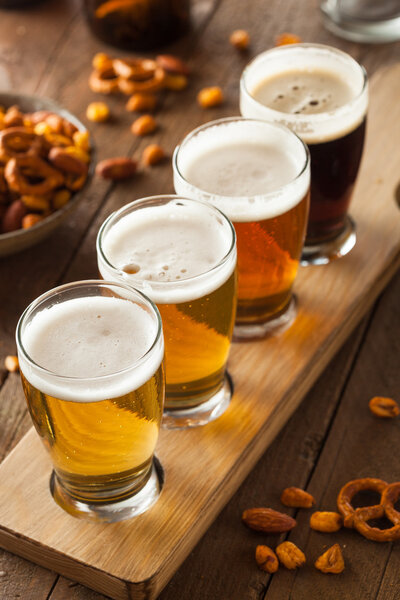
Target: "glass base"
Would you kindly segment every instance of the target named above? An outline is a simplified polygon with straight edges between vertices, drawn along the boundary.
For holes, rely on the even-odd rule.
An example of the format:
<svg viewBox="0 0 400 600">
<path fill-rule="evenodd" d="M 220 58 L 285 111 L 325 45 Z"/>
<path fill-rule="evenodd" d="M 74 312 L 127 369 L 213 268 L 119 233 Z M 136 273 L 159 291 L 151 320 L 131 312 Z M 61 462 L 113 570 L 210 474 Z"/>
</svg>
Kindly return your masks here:
<svg viewBox="0 0 400 600">
<path fill-rule="evenodd" d="M 216 419 L 223 414 L 229 405 L 233 392 L 233 386 L 230 376 L 226 371 L 222 387 L 207 401 L 195 407 L 183 409 L 164 409 L 162 427 L 168 429 L 181 429 L 206 425 Z"/>
<path fill-rule="evenodd" d="M 241 323 L 235 324 L 233 336 L 233 341 L 250 341 L 256 339 L 272 336 L 279 335 L 291 326 L 297 315 L 297 302 L 294 294 L 286 306 L 277 316 L 263 323 Z"/>
<path fill-rule="evenodd" d="M 341 13 L 336 5 L 332 6 L 332 0 L 323 0 L 321 4 L 321 10 L 325 27 L 334 34 L 345 39 L 357 42 L 374 43 L 383 43 L 392 42 L 400 39 L 400 15 L 398 4 L 393 2 L 393 7 L 387 5 L 381 0 L 381 9 L 379 2 L 372 5 L 372 10 L 368 11 L 368 6 L 364 6 L 358 7 L 356 2 L 348 2 L 348 10 L 358 11 L 360 15 L 357 19 L 356 13 L 343 14 L 343 7 Z"/>
<path fill-rule="evenodd" d="M 355 224 L 351 217 L 347 216 L 344 230 L 340 234 L 339 236 L 329 241 L 317 244 L 304 246 L 300 263 L 302 266 L 327 264 L 336 259 L 344 256 L 350 252 L 355 245 L 356 239 Z"/>
<path fill-rule="evenodd" d="M 125 520 L 139 515 L 148 510 L 159 498 L 164 482 L 164 471 L 158 459 L 154 457 L 149 477 L 146 483 L 137 493 L 133 493 L 129 498 L 125 497 L 119 501 L 108 503 L 104 501 L 100 503 L 95 502 L 91 503 L 78 500 L 69 494 L 62 484 L 53 470 L 50 480 L 50 489 L 56 503 L 64 510 L 73 516 L 79 518 L 94 522 L 101 522 L 110 523 Z"/>
</svg>

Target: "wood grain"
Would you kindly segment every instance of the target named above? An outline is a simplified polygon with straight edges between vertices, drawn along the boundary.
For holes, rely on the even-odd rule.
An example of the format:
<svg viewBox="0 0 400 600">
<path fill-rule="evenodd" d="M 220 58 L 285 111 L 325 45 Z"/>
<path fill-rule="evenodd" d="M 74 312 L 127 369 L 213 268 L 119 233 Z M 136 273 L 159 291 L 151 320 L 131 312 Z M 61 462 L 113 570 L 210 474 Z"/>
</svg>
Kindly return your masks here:
<svg viewBox="0 0 400 600">
<path fill-rule="evenodd" d="M 398 177 L 396 166 L 400 160 L 400 149 L 395 142 L 400 134 L 400 107 L 390 114 L 393 144 L 387 138 L 389 92 L 400 95 L 400 64 L 377 75 L 372 86 L 370 120 L 366 153 L 351 209 L 358 226 L 358 241 L 353 253 L 325 268 L 309 268 L 301 270 L 296 287 L 299 298 L 299 314 L 294 326 L 281 337 L 248 344 L 234 344 L 229 365 L 235 382 L 235 393 L 229 410 L 219 419 L 205 428 L 181 432 L 162 431 L 158 452 L 166 472 L 166 484 L 161 498 L 152 510 L 133 521 L 110 526 L 85 524 L 64 514 L 52 501 L 48 491 L 49 464 L 34 433 L 29 433 L 0 467 L 1 515 L 0 542 L 2 546 L 74 578 L 117 599 L 134 598 L 154 598 L 276 435 L 317 377 L 374 300 L 398 265 L 400 256 L 400 223 L 393 193 Z M 388 153 L 384 156 L 377 151 L 384 143 Z M 131 556 L 132 547 L 140 547 L 141 551 Z M 197 466 L 196 479 L 191 470 Z M 130 556 L 128 561 L 121 560 L 121 556 Z M 104 554 L 104 543 L 109 551 Z"/>
</svg>

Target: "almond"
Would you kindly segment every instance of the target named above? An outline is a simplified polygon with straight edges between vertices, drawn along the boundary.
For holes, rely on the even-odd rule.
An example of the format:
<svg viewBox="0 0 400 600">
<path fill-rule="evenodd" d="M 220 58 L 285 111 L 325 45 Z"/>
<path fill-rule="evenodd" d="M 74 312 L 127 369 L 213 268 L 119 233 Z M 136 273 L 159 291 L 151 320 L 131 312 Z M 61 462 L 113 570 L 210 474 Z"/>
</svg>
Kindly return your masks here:
<svg viewBox="0 0 400 600">
<path fill-rule="evenodd" d="M 286 514 L 274 510 L 270 508 L 252 508 L 244 511 L 242 515 L 242 519 L 249 528 L 267 533 L 282 533 L 291 530 L 296 524 L 296 520 Z"/>
<path fill-rule="evenodd" d="M 106 159 L 97 164 L 96 169 L 96 174 L 104 178 L 104 179 L 119 180 L 130 178 L 136 173 L 137 167 L 137 163 L 133 159 L 122 157 L 118 157 L 114 158 Z"/>
<path fill-rule="evenodd" d="M 22 224 L 22 220 L 27 212 L 27 210 L 25 206 L 21 200 L 17 199 L 10 204 L 7 209 L 2 219 L 1 227 L 1 231 L 4 233 L 14 231 L 21 228 Z"/>
<path fill-rule="evenodd" d="M 50 151 L 48 156 L 48 160 L 57 168 L 65 172 L 74 174 L 81 175 L 89 171 L 86 163 L 69 153 L 65 150 L 57 147 L 53 147 Z"/>
<path fill-rule="evenodd" d="M 182 60 L 176 56 L 164 54 L 165 55 L 157 55 L 156 61 L 161 68 L 170 73 L 189 76 L 190 70 L 187 64 Z"/>
</svg>

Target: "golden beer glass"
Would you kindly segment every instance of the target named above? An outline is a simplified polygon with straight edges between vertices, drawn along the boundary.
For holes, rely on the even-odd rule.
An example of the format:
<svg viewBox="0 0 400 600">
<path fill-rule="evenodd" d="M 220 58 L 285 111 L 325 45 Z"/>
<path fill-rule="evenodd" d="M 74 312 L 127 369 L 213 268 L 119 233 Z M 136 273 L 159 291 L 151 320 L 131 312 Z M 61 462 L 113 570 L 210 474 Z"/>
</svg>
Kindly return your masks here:
<svg viewBox="0 0 400 600">
<path fill-rule="evenodd" d="M 219 210 L 206 203 L 168 195 L 135 200 L 110 216 L 101 227 L 97 240 L 97 252 L 99 272 L 106 279 L 122 281 L 143 291 L 155 302 L 161 314 L 165 339 L 166 397 L 163 425 L 170 428 L 191 427 L 206 424 L 221 415 L 229 404 L 232 392 L 226 369 L 236 310 L 236 235 L 231 223 Z"/>
<path fill-rule="evenodd" d="M 132 517 L 145 511 L 158 499 L 162 484 L 162 470 L 154 454 L 160 426 L 164 401 L 163 338 L 160 314 L 151 301 L 138 291 L 118 283 L 90 280 L 63 285 L 43 294 L 26 309 L 19 321 L 16 335 L 22 382 L 30 414 L 36 429 L 50 455 L 54 467 L 50 486 L 55 501 L 71 515 L 94 521 L 114 522 Z"/>
<path fill-rule="evenodd" d="M 236 339 L 256 338 L 279 333 L 291 325 L 296 315 L 296 306 L 292 291 L 293 284 L 297 273 L 305 234 L 308 210 L 310 177 L 309 154 L 303 142 L 286 127 L 253 119 L 235 117 L 209 122 L 191 132 L 175 150 L 173 158 L 174 184 L 177 193 L 209 202 L 224 212 L 234 224 L 237 237 L 238 259 L 238 303 L 236 323 L 234 333 Z"/>
</svg>

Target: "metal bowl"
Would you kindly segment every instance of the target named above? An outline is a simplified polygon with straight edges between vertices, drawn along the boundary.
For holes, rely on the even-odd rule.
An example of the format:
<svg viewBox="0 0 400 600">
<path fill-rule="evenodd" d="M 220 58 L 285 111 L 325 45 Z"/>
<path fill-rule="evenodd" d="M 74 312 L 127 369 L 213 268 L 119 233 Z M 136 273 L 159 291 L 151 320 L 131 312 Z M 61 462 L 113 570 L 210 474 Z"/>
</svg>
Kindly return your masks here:
<svg viewBox="0 0 400 600">
<path fill-rule="evenodd" d="M 40 242 L 48 236 L 73 212 L 84 197 L 85 193 L 92 177 L 94 167 L 93 154 L 93 148 L 91 148 L 91 159 L 89 170 L 88 177 L 84 185 L 81 189 L 74 193 L 69 201 L 65 206 L 51 214 L 42 221 L 30 228 L 26 229 L 20 229 L 10 232 L 0 234 L 0 256 L 5 256 L 19 252 Z M 68 111 L 60 106 L 50 99 L 21 94 L 5 93 L 0 93 L 0 105 L 6 107 L 14 105 L 18 105 L 22 112 L 32 112 L 42 110 L 48 110 L 57 114 L 74 124 L 78 129 L 83 131 L 87 129 L 81 121 Z"/>
</svg>

